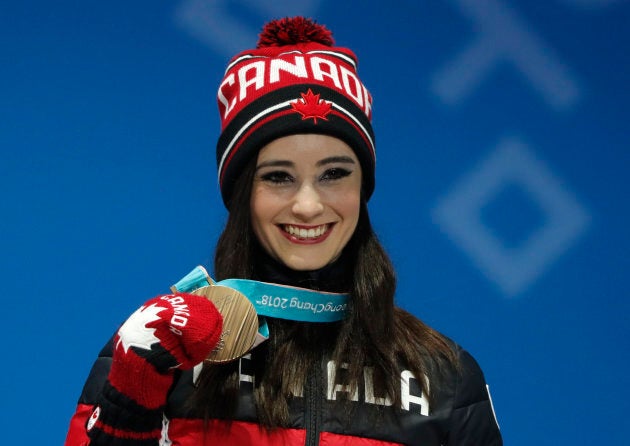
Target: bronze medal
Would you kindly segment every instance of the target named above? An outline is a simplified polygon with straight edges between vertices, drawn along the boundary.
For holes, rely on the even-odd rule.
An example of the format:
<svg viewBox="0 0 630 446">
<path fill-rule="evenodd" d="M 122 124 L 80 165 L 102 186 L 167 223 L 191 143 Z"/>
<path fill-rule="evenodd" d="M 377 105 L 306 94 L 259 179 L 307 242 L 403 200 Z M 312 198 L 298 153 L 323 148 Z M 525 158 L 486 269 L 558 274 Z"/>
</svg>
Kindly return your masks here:
<svg viewBox="0 0 630 446">
<path fill-rule="evenodd" d="M 210 300 L 217 308 L 223 318 L 223 326 L 220 340 L 217 346 L 209 355 L 206 360 L 210 362 L 228 362 L 239 358 L 251 350 L 257 338 L 258 328 L 258 316 L 252 303 L 240 292 L 228 287 L 212 285 L 202 287 L 193 291 L 192 294 L 203 296 Z"/>
</svg>

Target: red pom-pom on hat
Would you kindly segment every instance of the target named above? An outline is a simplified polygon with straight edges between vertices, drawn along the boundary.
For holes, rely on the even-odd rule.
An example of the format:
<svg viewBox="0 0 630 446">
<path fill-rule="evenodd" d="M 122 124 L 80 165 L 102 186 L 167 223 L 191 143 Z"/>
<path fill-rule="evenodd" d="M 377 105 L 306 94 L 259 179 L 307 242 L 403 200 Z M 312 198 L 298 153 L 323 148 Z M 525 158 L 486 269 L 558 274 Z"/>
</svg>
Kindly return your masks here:
<svg viewBox="0 0 630 446">
<path fill-rule="evenodd" d="M 328 46 L 334 46 L 334 41 L 331 31 L 324 26 L 316 23 L 314 20 L 299 16 L 290 18 L 288 17 L 271 21 L 265 25 L 259 37 L 257 48 L 285 46 L 313 42 L 322 44 Z"/>
</svg>

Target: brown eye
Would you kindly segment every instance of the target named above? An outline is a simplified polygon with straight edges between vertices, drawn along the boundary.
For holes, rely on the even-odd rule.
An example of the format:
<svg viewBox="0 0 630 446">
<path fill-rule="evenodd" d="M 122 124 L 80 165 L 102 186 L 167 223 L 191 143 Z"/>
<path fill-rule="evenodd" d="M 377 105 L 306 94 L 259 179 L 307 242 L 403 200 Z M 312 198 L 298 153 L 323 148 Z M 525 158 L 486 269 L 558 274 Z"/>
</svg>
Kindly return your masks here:
<svg viewBox="0 0 630 446">
<path fill-rule="evenodd" d="M 353 172 L 347 169 L 337 167 L 335 168 L 331 168 L 326 170 L 322 175 L 320 179 L 324 181 L 332 181 L 340 179 L 348 176 Z"/>
<path fill-rule="evenodd" d="M 261 175 L 262 182 L 263 181 L 275 184 L 284 184 L 292 182 L 294 180 L 292 176 L 286 172 L 282 171 L 274 171 Z"/>
</svg>

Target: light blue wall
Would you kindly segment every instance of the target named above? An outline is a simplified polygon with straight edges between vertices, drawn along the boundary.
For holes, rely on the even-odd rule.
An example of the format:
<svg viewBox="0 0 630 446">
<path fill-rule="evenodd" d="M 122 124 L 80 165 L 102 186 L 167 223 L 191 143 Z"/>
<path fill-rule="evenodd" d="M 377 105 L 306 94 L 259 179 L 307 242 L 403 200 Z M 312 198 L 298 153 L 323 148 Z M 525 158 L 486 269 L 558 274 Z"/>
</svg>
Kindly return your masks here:
<svg viewBox="0 0 630 446">
<path fill-rule="evenodd" d="M 0 232 L 4 361 L 2 374 L 3 440 L 8 444 L 61 444 L 83 382 L 98 350 L 120 322 L 146 299 L 163 291 L 197 264 L 211 264 L 212 248 L 226 216 L 216 186 L 214 150 L 219 125 L 214 95 L 229 55 L 254 45 L 259 28 L 266 19 L 302 12 L 331 27 L 339 45 L 349 46 L 359 55 L 359 74 L 373 94 L 378 168 L 376 193 L 370 203 L 373 220 L 399 271 L 400 293 L 397 302 L 467 348 L 479 360 L 489 381 L 506 445 L 623 445 L 628 401 L 628 312 L 629 193 L 630 5 L 623 0 L 478 0 L 366 2 L 214 0 L 80 2 L 24 0 L 4 3 L 0 11 L 0 188 L 2 200 Z"/>
</svg>

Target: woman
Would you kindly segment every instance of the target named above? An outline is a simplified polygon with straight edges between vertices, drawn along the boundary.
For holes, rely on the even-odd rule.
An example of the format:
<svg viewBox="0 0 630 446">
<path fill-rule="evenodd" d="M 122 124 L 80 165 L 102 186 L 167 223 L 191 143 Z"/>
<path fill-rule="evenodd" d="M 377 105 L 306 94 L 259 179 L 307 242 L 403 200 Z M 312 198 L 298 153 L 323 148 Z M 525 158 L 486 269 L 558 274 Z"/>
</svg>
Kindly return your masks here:
<svg viewBox="0 0 630 446">
<path fill-rule="evenodd" d="M 101 354 L 87 382 L 67 438 L 66 445 L 254 445 L 300 444 L 315 445 L 502 445 L 502 441 L 481 370 L 470 354 L 394 304 L 395 282 L 393 267 L 371 228 L 366 204 L 374 188 L 374 138 L 371 125 L 371 95 L 356 75 L 356 56 L 349 49 L 334 47 L 329 30 L 309 20 L 300 17 L 269 22 L 264 29 L 257 48 L 233 57 L 217 94 L 223 129 L 217 145 L 220 188 L 230 216 L 215 252 L 215 279 L 247 279 L 280 293 L 313 293 L 313 301 L 279 299 L 272 317 L 261 318 L 258 345 L 235 362 L 198 364 L 211 354 L 229 331 L 223 326 L 229 322 L 209 300 L 182 291 L 152 299 L 127 320 Z M 266 295 L 247 295 L 263 317 L 272 298 Z M 310 309 L 304 319 L 296 311 Z M 340 305 L 318 303 L 335 299 Z"/>
</svg>

